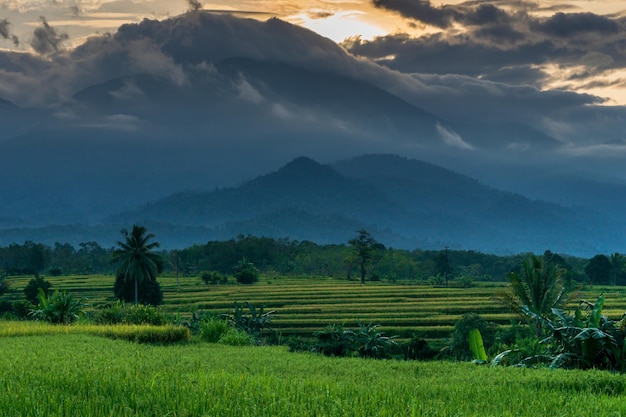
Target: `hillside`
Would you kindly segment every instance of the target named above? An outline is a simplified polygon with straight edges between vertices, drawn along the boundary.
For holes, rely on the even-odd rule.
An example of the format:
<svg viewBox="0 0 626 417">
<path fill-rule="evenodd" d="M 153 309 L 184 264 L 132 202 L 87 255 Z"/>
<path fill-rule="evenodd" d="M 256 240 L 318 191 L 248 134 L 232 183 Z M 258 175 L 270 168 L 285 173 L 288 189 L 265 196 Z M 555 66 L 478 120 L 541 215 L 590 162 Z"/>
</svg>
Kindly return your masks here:
<svg viewBox="0 0 626 417">
<path fill-rule="evenodd" d="M 322 243 L 345 243 L 358 227 L 366 227 L 386 245 L 405 248 L 439 248 L 446 246 L 462 249 L 474 249 L 496 253 L 551 250 L 562 253 L 598 253 L 602 249 L 598 245 L 608 241 L 619 242 L 620 237 L 608 222 L 595 212 L 566 208 L 556 204 L 530 200 L 522 196 L 488 187 L 471 178 L 431 164 L 390 155 L 369 155 L 324 166 L 308 158 L 298 158 L 276 171 L 256 178 L 240 186 L 207 192 L 176 194 L 114 217 L 115 223 L 141 222 L 211 228 L 207 238 L 218 234 L 222 236 L 248 234 L 316 241 Z"/>
</svg>

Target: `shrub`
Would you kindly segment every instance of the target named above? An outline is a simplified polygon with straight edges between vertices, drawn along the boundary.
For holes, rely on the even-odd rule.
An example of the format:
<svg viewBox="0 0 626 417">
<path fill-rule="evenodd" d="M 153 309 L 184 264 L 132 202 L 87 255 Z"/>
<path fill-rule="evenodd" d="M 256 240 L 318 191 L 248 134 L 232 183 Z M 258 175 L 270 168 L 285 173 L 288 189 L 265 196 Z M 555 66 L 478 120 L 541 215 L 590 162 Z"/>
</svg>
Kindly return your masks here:
<svg viewBox="0 0 626 417">
<path fill-rule="evenodd" d="M 246 260 L 244 257 L 234 268 L 234 274 L 236 279 L 238 283 L 245 284 L 252 284 L 258 281 L 259 277 L 258 271 L 254 264 Z"/>
<path fill-rule="evenodd" d="M 85 307 L 84 300 L 76 300 L 71 293 L 64 291 L 60 292 L 57 290 L 48 297 L 42 288 L 39 288 L 39 306 L 29 311 L 30 316 L 37 320 L 41 320 L 56 324 L 70 324 L 78 320 L 79 316 L 83 314 L 83 308 Z"/>
<path fill-rule="evenodd" d="M 122 322 L 125 324 L 144 325 L 145 324 L 157 326 L 166 324 L 167 320 L 165 316 L 157 307 L 147 305 L 143 305 L 133 305 L 129 307 L 126 307 L 126 313 Z"/>
<path fill-rule="evenodd" d="M 36 305 L 39 303 L 39 288 L 43 289 L 45 295 L 48 296 L 52 293 L 52 284 L 44 279 L 44 278 L 38 275 L 36 277 L 30 280 L 23 290 L 25 297 L 31 304 Z"/>
<path fill-rule="evenodd" d="M 49 270 L 49 274 L 52 276 L 57 277 L 62 275 L 63 274 L 63 270 L 59 267 L 54 267 Z"/>
<path fill-rule="evenodd" d="M 216 271 L 204 271 L 200 273 L 200 277 L 203 282 L 208 285 L 226 284 L 228 280 L 228 277 Z"/>
<path fill-rule="evenodd" d="M 458 360 L 469 360 L 474 357 L 469 347 L 468 339 L 470 331 L 475 328 L 479 330 L 486 350 L 493 344 L 495 336 L 495 327 L 486 322 L 482 317 L 475 313 L 468 313 L 463 315 L 461 319 L 457 322 L 451 335 L 450 342 L 445 351 Z"/>
<path fill-rule="evenodd" d="M 389 357 L 395 345 L 394 336 L 389 337 L 383 335 L 383 333 L 379 331 L 379 325 L 370 323 L 366 325 L 358 322 L 359 327 L 354 334 L 355 349 L 361 357 L 376 358 L 384 358 Z"/>
<path fill-rule="evenodd" d="M 34 304 L 27 300 L 19 300 L 12 303 L 12 308 L 13 314 L 16 318 L 21 320 L 25 320 L 30 318 L 29 312 L 36 307 Z"/>
<path fill-rule="evenodd" d="M 226 315 L 225 318 L 230 322 L 232 326 L 239 330 L 244 331 L 258 339 L 261 332 L 262 331 L 269 328 L 269 326 L 272 322 L 272 318 L 276 311 L 272 310 L 267 312 L 264 311 L 264 307 L 257 308 L 249 302 L 244 303 L 244 306 L 248 308 L 249 313 L 245 315 L 244 307 L 242 307 L 236 302 L 234 302 L 234 311 L 232 315 Z"/>
<path fill-rule="evenodd" d="M 211 343 L 216 343 L 228 332 L 229 328 L 228 322 L 222 319 L 213 318 L 200 323 L 200 337 L 203 341 Z"/>
<path fill-rule="evenodd" d="M 94 322 L 98 324 L 117 324 L 140 325 L 153 325 L 155 326 L 164 325 L 168 322 L 167 318 L 157 307 L 142 305 L 127 305 L 123 302 L 118 302 L 103 309 L 98 310 L 95 314 L 94 318 Z"/>
<path fill-rule="evenodd" d="M 232 328 L 229 328 L 227 332 L 219 339 L 218 343 L 233 346 L 240 346 L 251 345 L 256 344 L 256 339 L 251 335 L 243 331 Z"/>
<path fill-rule="evenodd" d="M 123 322 L 126 316 L 126 308 L 123 302 L 118 301 L 114 304 L 101 309 L 97 310 L 94 315 L 94 322 L 97 324 L 111 325 L 124 323 Z"/>
<path fill-rule="evenodd" d="M 343 324 L 329 324 L 321 331 L 314 333 L 318 340 L 318 342 L 314 347 L 314 351 L 329 356 L 334 356 L 343 357 L 354 351 L 354 332 L 345 329 Z"/>
<path fill-rule="evenodd" d="M 429 360 L 434 359 L 438 352 L 430 347 L 426 340 L 417 336 L 413 336 L 409 342 L 403 344 L 399 344 L 397 350 L 399 350 L 405 360 Z"/>
</svg>

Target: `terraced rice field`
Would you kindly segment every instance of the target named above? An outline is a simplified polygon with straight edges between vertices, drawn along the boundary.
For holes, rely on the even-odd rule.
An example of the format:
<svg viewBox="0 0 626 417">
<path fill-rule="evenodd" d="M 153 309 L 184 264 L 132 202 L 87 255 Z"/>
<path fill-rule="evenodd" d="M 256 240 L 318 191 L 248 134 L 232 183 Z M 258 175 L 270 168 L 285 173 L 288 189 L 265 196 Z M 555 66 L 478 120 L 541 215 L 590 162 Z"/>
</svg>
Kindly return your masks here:
<svg viewBox="0 0 626 417">
<path fill-rule="evenodd" d="M 431 286 L 411 284 L 369 283 L 365 285 L 350 281 L 307 277 L 274 278 L 263 277 L 259 283 L 250 286 L 240 285 L 206 286 L 197 278 L 181 278 L 178 286 L 175 277 L 159 277 L 164 293 L 163 311 L 185 317 L 190 316 L 192 311 L 204 310 L 219 313 L 232 312 L 234 302 L 249 302 L 258 307 L 276 311 L 273 326 L 283 337 L 296 335 L 306 337 L 332 323 L 343 323 L 347 326 L 356 325 L 356 321 L 379 324 L 386 334 L 407 338 L 414 334 L 438 344 L 448 337 L 458 319 L 465 313 L 477 313 L 489 321 L 505 326 L 520 318 L 501 305 L 494 295 L 506 289 L 503 283 L 483 283 L 471 288 L 435 288 Z M 67 289 L 88 301 L 94 307 L 116 301 L 112 293 L 113 277 L 109 276 L 46 277 L 56 288 Z M 605 313 L 614 318 L 619 318 L 626 310 L 626 287 L 596 287 L 581 292 L 577 299 L 583 298 L 593 301 L 600 292 L 606 294 Z M 21 297 L 21 290 L 32 277 L 12 278 L 10 297 L 14 299 Z"/>
</svg>

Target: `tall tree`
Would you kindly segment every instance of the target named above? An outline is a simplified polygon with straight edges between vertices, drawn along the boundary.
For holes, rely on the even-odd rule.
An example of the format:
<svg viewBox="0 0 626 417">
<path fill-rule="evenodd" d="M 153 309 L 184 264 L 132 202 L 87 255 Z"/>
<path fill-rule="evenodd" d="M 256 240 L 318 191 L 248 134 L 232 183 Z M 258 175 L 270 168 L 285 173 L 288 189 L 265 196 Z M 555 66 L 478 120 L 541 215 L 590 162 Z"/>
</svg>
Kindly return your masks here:
<svg viewBox="0 0 626 417">
<path fill-rule="evenodd" d="M 147 233 L 147 229 L 143 226 L 133 225 L 132 229 L 130 233 L 125 229 L 120 230 L 124 237 L 124 241 L 117 241 L 118 248 L 113 253 L 112 262 L 119 265 L 118 275 L 126 282 L 133 279 L 134 285 L 134 301 L 137 305 L 139 301 L 139 284 L 144 282 L 152 284 L 156 282 L 156 276 L 162 269 L 162 261 L 159 255 L 151 251 L 160 246 L 158 242 L 150 242 L 156 235 Z"/>
<path fill-rule="evenodd" d="M 611 281 L 612 285 L 624 285 L 624 279 L 626 275 L 626 257 L 622 254 L 616 252 L 611 255 L 610 259 L 611 267 Z"/>
<path fill-rule="evenodd" d="M 584 269 L 585 273 L 592 284 L 609 284 L 611 280 L 611 272 L 612 268 L 611 261 L 607 256 L 602 254 L 598 254 L 591 258 L 587 264 Z"/>
<path fill-rule="evenodd" d="M 384 250 L 384 246 L 376 241 L 366 229 L 362 229 L 358 231 L 357 230 L 358 236 L 348 241 L 348 243 L 352 246 L 354 253 L 358 259 L 360 274 L 361 284 L 365 284 L 365 278 L 367 273 L 367 269 L 373 261 L 376 255 L 378 250 Z"/>
</svg>

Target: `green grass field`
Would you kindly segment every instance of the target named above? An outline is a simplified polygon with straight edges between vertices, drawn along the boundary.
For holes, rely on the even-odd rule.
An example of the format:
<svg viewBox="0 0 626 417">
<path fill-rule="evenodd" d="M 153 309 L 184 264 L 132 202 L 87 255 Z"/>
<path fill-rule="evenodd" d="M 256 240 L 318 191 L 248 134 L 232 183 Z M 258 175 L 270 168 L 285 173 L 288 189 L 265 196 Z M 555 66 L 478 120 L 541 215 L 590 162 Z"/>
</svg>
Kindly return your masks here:
<svg viewBox="0 0 626 417">
<path fill-rule="evenodd" d="M 276 310 L 273 326 L 283 337 L 296 336 L 307 337 L 331 323 L 344 323 L 351 327 L 357 322 L 381 324 L 381 330 L 388 335 L 397 335 L 401 338 L 408 338 L 415 334 L 428 340 L 436 346 L 441 346 L 452 330 L 456 321 L 465 313 L 478 313 L 487 320 L 503 326 L 510 325 L 511 321 L 520 319 L 500 304 L 494 296 L 505 288 L 503 283 L 483 283 L 471 288 L 435 288 L 431 286 L 372 282 L 364 286 L 355 281 L 305 277 L 262 277 L 259 283 L 252 285 L 237 285 L 207 286 L 196 277 L 180 278 L 180 286 L 174 277 L 158 277 L 164 292 L 164 303 L 161 308 L 168 313 L 189 317 L 192 311 L 206 310 L 217 313 L 232 312 L 234 302 L 249 302 L 258 307 L 265 306 L 266 310 Z M 114 280 L 112 276 L 93 275 L 83 276 L 45 277 L 53 284 L 54 288 L 67 289 L 79 297 L 85 297 L 92 308 L 115 301 L 112 290 Z M 604 293 L 606 300 L 604 313 L 614 318 L 620 318 L 626 309 L 626 287 L 596 287 L 582 292 L 575 299 L 584 298 L 594 301 L 599 293 Z M 22 289 L 32 277 L 10 278 L 11 291 L 3 297 L 14 300 L 23 296 Z"/>
<path fill-rule="evenodd" d="M 481 416 L 626 416 L 626 403 L 622 395 L 626 386 L 623 376 L 597 371 L 553 371 L 479 366 L 468 363 L 432 362 L 428 363 L 347 358 L 329 358 L 312 354 L 290 353 L 283 347 L 232 347 L 215 344 L 193 343 L 170 346 L 143 345 L 82 334 L 51 334 L 36 336 L 1 337 L 0 347 L 0 416 L 22 417 L 129 416 L 248 416 L 252 417 L 311 416 Z"/>
</svg>

